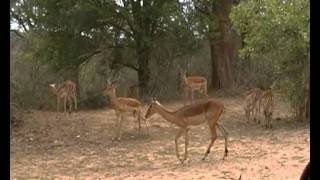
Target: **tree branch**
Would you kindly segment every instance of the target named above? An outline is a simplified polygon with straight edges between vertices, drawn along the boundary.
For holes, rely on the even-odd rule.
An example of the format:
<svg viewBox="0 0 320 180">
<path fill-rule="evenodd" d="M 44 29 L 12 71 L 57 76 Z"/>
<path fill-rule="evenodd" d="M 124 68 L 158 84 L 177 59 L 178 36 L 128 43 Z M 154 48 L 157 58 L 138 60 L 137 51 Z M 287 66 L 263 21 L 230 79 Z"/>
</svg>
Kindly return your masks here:
<svg viewBox="0 0 320 180">
<path fill-rule="evenodd" d="M 127 67 L 132 69 L 136 71 L 137 71 L 140 69 L 135 66 L 131 64 L 122 62 L 114 61 L 116 62 L 112 62 L 116 65 L 119 65 Z"/>
<path fill-rule="evenodd" d="M 195 9 L 204 15 L 209 16 L 210 16 L 210 13 L 208 11 L 201 8 L 195 5 Z"/>
<path fill-rule="evenodd" d="M 16 30 L 12 29 L 9 30 L 12 32 L 13 32 L 21 38 L 24 39 L 26 38 L 20 33 Z"/>
</svg>

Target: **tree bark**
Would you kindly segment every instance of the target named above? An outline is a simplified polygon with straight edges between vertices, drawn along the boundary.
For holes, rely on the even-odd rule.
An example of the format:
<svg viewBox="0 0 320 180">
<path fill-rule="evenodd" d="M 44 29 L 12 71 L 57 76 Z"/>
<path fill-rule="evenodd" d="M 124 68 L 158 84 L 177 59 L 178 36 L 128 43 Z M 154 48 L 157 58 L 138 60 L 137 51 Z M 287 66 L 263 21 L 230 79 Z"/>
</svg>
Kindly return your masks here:
<svg viewBox="0 0 320 180">
<path fill-rule="evenodd" d="M 222 88 L 232 88 L 234 85 L 233 63 L 235 56 L 237 44 L 232 27 L 229 16 L 232 4 L 232 0 L 217 0 L 212 7 L 212 13 L 211 17 L 213 26 L 218 26 L 213 30 L 209 30 L 209 36 L 211 56 L 212 70 L 212 86 L 215 88 L 219 87 Z"/>
<path fill-rule="evenodd" d="M 139 50 L 138 57 L 138 71 L 139 89 L 139 97 L 143 98 L 144 96 L 149 94 L 149 90 L 150 72 L 149 65 L 150 49 L 148 48 L 144 48 L 146 49 Z"/>
<path fill-rule="evenodd" d="M 220 82 L 218 70 L 219 70 L 219 63 L 217 61 L 219 60 L 215 57 L 217 57 L 217 55 L 215 55 L 215 49 L 216 49 L 214 44 L 215 40 L 212 38 L 209 39 L 210 48 L 210 52 L 211 62 L 212 72 L 211 77 L 212 75 L 212 81 L 211 83 L 213 88 L 220 88 Z"/>
</svg>

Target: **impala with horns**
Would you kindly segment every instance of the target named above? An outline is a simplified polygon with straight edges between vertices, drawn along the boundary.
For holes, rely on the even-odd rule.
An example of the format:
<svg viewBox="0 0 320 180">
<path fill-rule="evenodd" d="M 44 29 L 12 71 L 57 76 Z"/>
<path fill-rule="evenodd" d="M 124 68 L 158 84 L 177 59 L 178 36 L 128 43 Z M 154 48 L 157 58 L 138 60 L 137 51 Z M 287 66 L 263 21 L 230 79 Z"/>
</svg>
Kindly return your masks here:
<svg viewBox="0 0 320 180">
<path fill-rule="evenodd" d="M 224 106 L 221 102 L 211 99 L 207 100 L 203 100 L 190 105 L 185 106 L 175 111 L 171 111 L 166 108 L 162 105 L 155 99 L 153 99 L 152 102 L 148 108 L 145 118 L 149 118 L 156 113 L 160 115 L 167 121 L 174 124 L 180 128 L 178 132 L 175 137 L 175 143 L 176 155 L 182 164 L 187 158 L 188 153 L 187 150 L 189 142 L 189 137 L 188 133 L 191 126 L 200 125 L 206 123 L 209 127 L 211 134 L 211 140 L 204 155 L 202 159 L 205 160 L 208 155 L 213 144 L 217 137 L 216 127 L 220 130 L 224 137 L 225 141 L 225 147 L 223 159 L 227 156 L 228 150 L 227 148 L 228 144 L 228 133 L 222 124 L 218 122 L 221 116 L 224 111 Z M 178 146 L 178 139 L 184 134 L 185 142 L 185 151 L 183 160 L 180 157 Z"/>
<path fill-rule="evenodd" d="M 68 100 L 69 106 L 69 112 L 71 112 L 72 108 L 72 101 L 74 102 L 74 106 L 75 112 L 77 109 L 77 105 L 76 88 L 76 84 L 73 82 L 69 80 L 67 80 L 58 86 L 55 84 L 51 84 L 49 85 L 51 89 L 53 94 L 56 95 L 57 99 L 57 112 L 59 112 L 59 105 L 61 100 L 63 100 L 64 106 L 64 110 L 65 114 L 66 112 L 67 107 L 66 106 Z"/>
<path fill-rule="evenodd" d="M 122 132 L 122 121 L 124 120 L 124 116 L 128 114 L 132 114 L 135 118 L 136 116 L 139 126 L 139 131 L 140 133 L 141 125 L 141 120 L 142 118 L 145 122 L 146 128 L 148 132 L 148 125 L 146 120 L 142 114 L 142 107 L 143 109 L 142 103 L 138 100 L 133 98 L 121 97 L 117 97 L 116 94 L 116 87 L 117 89 L 116 81 L 110 82 L 108 79 L 107 83 L 107 87 L 104 91 L 104 95 L 106 95 L 110 97 L 111 107 L 115 112 L 117 118 L 116 119 L 115 128 L 116 126 L 117 134 L 115 138 L 112 138 L 119 141 L 121 140 Z"/>
</svg>

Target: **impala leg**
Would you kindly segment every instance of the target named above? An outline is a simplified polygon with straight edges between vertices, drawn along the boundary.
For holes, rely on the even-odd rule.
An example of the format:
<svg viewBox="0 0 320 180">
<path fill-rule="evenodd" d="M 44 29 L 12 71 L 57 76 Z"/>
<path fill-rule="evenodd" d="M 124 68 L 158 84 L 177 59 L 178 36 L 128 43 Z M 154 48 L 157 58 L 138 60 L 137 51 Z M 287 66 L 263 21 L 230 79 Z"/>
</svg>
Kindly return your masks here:
<svg viewBox="0 0 320 180">
<path fill-rule="evenodd" d="M 265 112 L 265 116 L 266 126 L 268 128 L 272 128 L 271 122 L 272 118 L 271 119 L 271 114 L 267 112 Z"/>
<path fill-rule="evenodd" d="M 124 117 L 124 115 L 120 115 L 119 125 L 118 134 L 118 141 L 122 140 L 121 139 L 122 133 L 122 124 Z"/>
<path fill-rule="evenodd" d="M 247 108 L 247 121 L 250 122 L 250 120 L 253 116 L 254 118 L 254 109 L 252 105 L 248 105 L 250 106 Z"/>
<path fill-rule="evenodd" d="M 245 114 L 247 121 L 248 122 L 249 122 L 249 118 L 250 114 L 248 113 L 250 113 L 248 108 L 246 106 L 245 110 Z"/>
<path fill-rule="evenodd" d="M 261 112 L 260 106 L 260 102 L 258 105 L 257 112 L 257 121 L 259 125 L 260 123 L 260 118 L 262 117 L 259 117 Z"/>
<path fill-rule="evenodd" d="M 66 103 L 67 99 L 68 98 L 64 97 L 64 112 L 66 115 Z"/>
<path fill-rule="evenodd" d="M 207 85 L 205 84 L 203 88 L 203 95 L 204 95 L 207 100 L 208 98 L 207 89 Z"/>
<path fill-rule="evenodd" d="M 114 124 L 114 129 L 116 130 L 116 134 L 115 132 L 116 136 L 112 138 L 112 141 L 116 140 L 117 136 L 118 138 L 118 134 L 119 124 L 118 126 L 119 122 L 119 120 L 120 116 L 119 118 L 120 115 L 118 111 L 116 110 L 114 110 L 116 115 L 116 118 Z"/>
<path fill-rule="evenodd" d="M 144 120 L 147 132 L 148 135 L 149 133 L 149 128 L 148 124 L 147 119 L 143 117 L 142 113 L 140 111 L 139 117 L 140 115 L 140 119 L 141 118 Z"/>
<path fill-rule="evenodd" d="M 57 98 L 57 118 L 59 118 L 59 106 L 60 100 L 61 99 Z"/>
<path fill-rule="evenodd" d="M 71 113 L 72 109 L 72 101 L 71 97 L 68 97 L 69 109 L 69 113 Z"/>
<path fill-rule="evenodd" d="M 217 123 L 217 126 L 220 131 L 223 135 L 223 136 L 225 139 L 225 150 L 223 158 L 224 161 L 225 157 L 227 157 L 228 151 L 228 133 L 224 126 L 221 124 Z"/>
<path fill-rule="evenodd" d="M 211 147 L 213 146 L 214 142 L 215 141 L 217 137 L 216 128 L 215 129 L 216 124 L 212 124 L 211 126 L 210 124 L 211 137 L 211 141 L 205 153 L 203 158 L 201 159 L 204 160 L 205 160 L 208 155 L 210 152 Z"/>
<path fill-rule="evenodd" d="M 139 133 L 141 130 L 141 121 L 140 110 L 139 110 L 135 112 L 137 117 L 139 128 Z"/>
<path fill-rule="evenodd" d="M 185 153 L 183 161 L 185 161 L 187 159 L 188 153 L 187 149 L 189 144 L 189 134 L 188 133 L 190 129 L 188 127 L 185 131 Z"/>
<path fill-rule="evenodd" d="M 185 130 L 186 129 L 180 129 L 175 138 L 176 151 L 176 155 L 178 159 L 179 159 L 182 164 L 183 162 L 184 161 L 180 159 L 179 151 L 178 146 L 178 140 L 182 135 Z"/>
<path fill-rule="evenodd" d="M 77 98 L 75 94 L 74 93 L 73 98 L 75 107 L 75 111 L 77 111 Z"/>
</svg>

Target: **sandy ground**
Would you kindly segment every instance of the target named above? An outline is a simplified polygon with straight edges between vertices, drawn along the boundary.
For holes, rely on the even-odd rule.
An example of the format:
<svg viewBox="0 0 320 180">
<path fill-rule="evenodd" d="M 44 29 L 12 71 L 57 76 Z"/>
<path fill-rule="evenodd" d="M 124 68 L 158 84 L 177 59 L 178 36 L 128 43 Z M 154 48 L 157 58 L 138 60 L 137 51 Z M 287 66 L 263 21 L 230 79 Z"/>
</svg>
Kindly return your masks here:
<svg viewBox="0 0 320 180">
<path fill-rule="evenodd" d="M 285 103 L 278 103 L 274 115 L 273 129 L 267 129 L 262 125 L 251 122 L 246 122 L 241 105 L 244 101 L 240 98 L 216 98 L 225 104 L 226 111 L 221 120 L 229 132 L 229 153 L 226 159 L 222 160 L 224 148 L 224 139 L 219 135 L 207 159 L 203 162 L 201 159 L 210 141 L 210 135 L 207 125 L 201 125 L 190 130 L 189 158 L 184 165 L 180 164 L 175 155 L 174 138 L 178 128 L 156 115 L 149 120 L 151 133 L 147 134 L 143 125 L 141 133 L 138 132 L 137 120 L 128 117 L 123 126 L 123 138 L 121 142 L 111 142 L 114 132 L 114 125 L 115 113 L 109 109 L 93 111 L 80 111 L 60 120 L 56 118 L 56 113 L 47 111 L 33 111 L 26 115 L 24 125 L 11 131 L 11 144 L 10 173 L 11 179 L 239 179 L 241 174 L 242 180 L 257 179 L 299 179 L 302 171 L 310 158 L 310 150 L 309 125 L 305 123 L 296 123 L 288 119 L 289 109 Z M 172 110 L 182 106 L 180 103 L 163 104 Z M 183 153 L 184 141 L 180 139 L 180 153 Z"/>
</svg>

